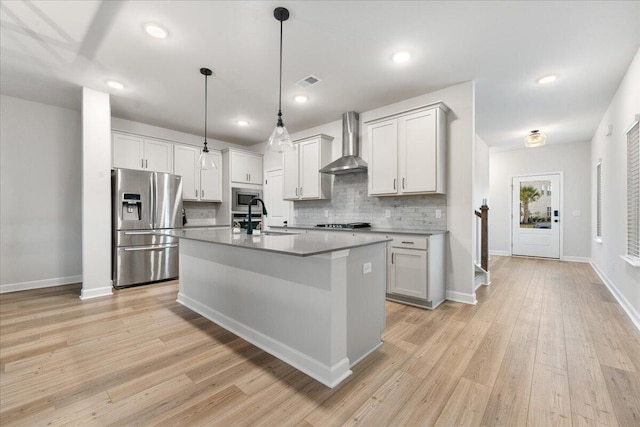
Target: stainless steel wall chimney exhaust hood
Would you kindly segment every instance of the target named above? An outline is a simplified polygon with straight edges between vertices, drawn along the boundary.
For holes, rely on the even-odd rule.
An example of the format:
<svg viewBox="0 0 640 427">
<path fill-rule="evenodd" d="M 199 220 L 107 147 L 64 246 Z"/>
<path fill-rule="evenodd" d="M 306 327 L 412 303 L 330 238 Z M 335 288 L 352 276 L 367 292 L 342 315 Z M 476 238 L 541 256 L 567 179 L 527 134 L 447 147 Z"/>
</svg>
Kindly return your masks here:
<svg viewBox="0 0 640 427">
<path fill-rule="evenodd" d="M 367 171 L 367 163 L 359 157 L 359 117 L 358 113 L 352 111 L 343 114 L 343 128 L 342 151 L 342 157 L 332 162 L 318 171 L 321 173 L 336 174 L 358 173 Z"/>
</svg>

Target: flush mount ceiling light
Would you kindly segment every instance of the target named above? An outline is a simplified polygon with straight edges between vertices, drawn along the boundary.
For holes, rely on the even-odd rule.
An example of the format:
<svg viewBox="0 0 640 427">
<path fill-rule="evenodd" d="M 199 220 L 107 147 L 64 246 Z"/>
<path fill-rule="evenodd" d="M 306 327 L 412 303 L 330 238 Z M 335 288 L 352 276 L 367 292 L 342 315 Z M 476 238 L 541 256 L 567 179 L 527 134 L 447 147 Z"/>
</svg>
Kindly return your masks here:
<svg viewBox="0 0 640 427">
<path fill-rule="evenodd" d="M 108 86 L 114 89 L 120 90 L 124 89 L 125 85 L 122 83 L 118 81 L 112 80 L 107 80 L 106 83 Z"/>
<path fill-rule="evenodd" d="M 547 84 L 555 81 L 558 77 L 558 75 L 556 74 L 550 74 L 541 77 L 537 79 L 537 83 L 542 84 Z"/>
<path fill-rule="evenodd" d="M 146 33 L 152 37 L 159 39 L 163 39 L 167 37 L 169 35 L 168 34 L 167 30 L 160 26 L 156 24 L 151 23 L 147 23 L 143 27 Z"/>
<path fill-rule="evenodd" d="M 205 76 L 205 92 L 204 96 L 205 100 L 204 109 L 205 113 L 204 120 L 204 146 L 200 154 L 198 161 L 198 168 L 202 170 L 206 170 L 218 168 L 215 163 L 213 154 L 209 150 L 207 146 L 207 109 L 208 105 L 207 98 L 208 90 L 207 81 L 208 77 L 213 74 L 212 70 L 205 68 L 201 68 L 200 73 Z"/>
<path fill-rule="evenodd" d="M 295 102 L 300 103 L 304 103 L 308 101 L 308 97 L 304 95 L 298 95 L 293 98 Z"/>
<path fill-rule="evenodd" d="M 407 51 L 399 51 L 395 53 L 394 53 L 392 57 L 392 60 L 396 63 L 403 63 L 407 62 L 411 58 L 411 54 Z"/>
<path fill-rule="evenodd" d="M 274 18 L 280 22 L 280 67 L 279 94 L 278 117 L 277 124 L 268 141 L 267 149 L 274 152 L 293 151 L 295 148 L 292 142 L 289 134 L 282 120 L 281 102 L 282 90 L 282 53 L 283 31 L 283 22 L 289 18 L 289 11 L 285 8 L 279 7 L 274 10 Z"/>
<path fill-rule="evenodd" d="M 524 139 L 525 145 L 525 146 L 530 148 L 537 147 L 541 146 L 545 144 L 547 139 L 546 135 L 539 133 L 539 130 L 532 130 L 530 134 Z"/>
<path fill-rule="evenodd" d="M 244 127 L 249 125 L 249 122 L 245 120 L 240 120 L 236 121 L 236 123 L 239 127 L 240 126 Z"/>
</svg>

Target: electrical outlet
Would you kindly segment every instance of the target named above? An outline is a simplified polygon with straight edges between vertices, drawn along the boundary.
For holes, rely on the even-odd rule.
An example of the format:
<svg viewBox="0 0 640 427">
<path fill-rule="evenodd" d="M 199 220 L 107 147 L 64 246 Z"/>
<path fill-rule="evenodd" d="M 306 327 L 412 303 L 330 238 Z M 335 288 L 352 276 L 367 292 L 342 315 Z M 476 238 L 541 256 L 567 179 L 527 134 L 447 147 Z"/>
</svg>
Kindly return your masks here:
<svg viewBox="0 0 640 427">
<path fill-rule="evenodd" d="M 371 273 L 372 269 L 372 263 L 370 262 L 366 262 L 368 263 L 364 263 L 362 267 L 363 273 L 364 274 L 366 274 Z"/>
<path fill-rule="evenodd" d="M 391 211 L 390 209 L 386 209 L 385 212 L 385 216 L 386 218 L 390 218 L 391 216 Z"/>
<path fill-rule="evenodd" d="M 442 213 L 440 209 L 436 209 L 435 212 L 435 217 L 439 219 L 440 218 L 442 217 Z"/>
<path fill-rule="evenodd" d="M 329 217 L 329 210 L 324 210 L 324 217 L 327 218 Z"/>
</svg>

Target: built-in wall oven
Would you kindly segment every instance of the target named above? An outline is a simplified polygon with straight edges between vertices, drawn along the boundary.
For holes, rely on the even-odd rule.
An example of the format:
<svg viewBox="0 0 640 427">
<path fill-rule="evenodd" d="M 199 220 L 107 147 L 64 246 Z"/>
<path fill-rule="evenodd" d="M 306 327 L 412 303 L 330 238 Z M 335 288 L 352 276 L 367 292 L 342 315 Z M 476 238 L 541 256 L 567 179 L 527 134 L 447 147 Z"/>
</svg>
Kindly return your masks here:
<svg viewBox="0 0 640 427">
<path fill-rule="evenodd" d="M 248 207 L 251 200 L 255 197 L 262 199 L 262 191 L 260 190 L 234 187 L 232 190 L 232 212 L 248 212 Z M 255 200 L 251 206 L 257 206 L 257 202 Z"/>
</svg>

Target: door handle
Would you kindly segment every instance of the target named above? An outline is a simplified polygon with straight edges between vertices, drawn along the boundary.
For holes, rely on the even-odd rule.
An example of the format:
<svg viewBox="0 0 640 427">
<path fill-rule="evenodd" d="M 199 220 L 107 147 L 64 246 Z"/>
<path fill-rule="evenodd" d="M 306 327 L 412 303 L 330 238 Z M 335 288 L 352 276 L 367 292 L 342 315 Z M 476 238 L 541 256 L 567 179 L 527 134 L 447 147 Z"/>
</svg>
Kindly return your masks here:
<svg viewBox="0 0 640 427">
<path fill-rule="evenodd" d="M 150 231 L 127 231 L 123 234 L 128 235 L 150 235 L 153 233 Z"/>
<path fill-rule="evenodd" d="M 179 246 L 176 244 L 171 244 L 173 245 L 159 246 L 150 246 L 132 247 L 124 248 L 124 251 L 137 251 L 156 250 L 160 250 L 170 248 L 175 248 Z"/>
</svg>

